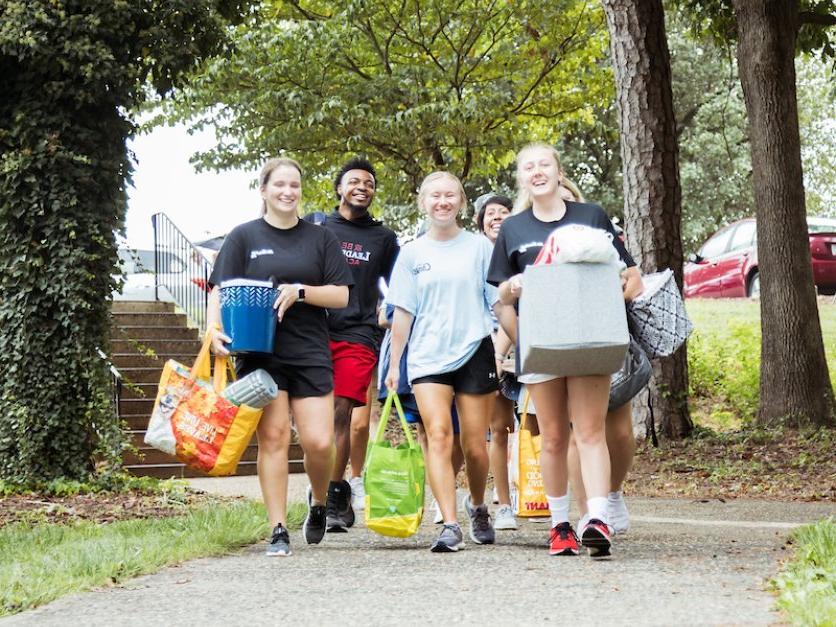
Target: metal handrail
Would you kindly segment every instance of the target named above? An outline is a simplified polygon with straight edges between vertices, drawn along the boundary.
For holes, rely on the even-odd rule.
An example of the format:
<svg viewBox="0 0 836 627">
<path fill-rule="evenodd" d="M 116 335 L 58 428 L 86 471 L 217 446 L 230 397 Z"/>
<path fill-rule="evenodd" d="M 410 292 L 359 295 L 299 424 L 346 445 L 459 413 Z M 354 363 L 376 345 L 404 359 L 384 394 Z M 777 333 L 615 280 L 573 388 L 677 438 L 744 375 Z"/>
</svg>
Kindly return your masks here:
<svg viewBox="0 0 836 627">
<path fill-rule="evenodd" d="M 155 300 L 160 300 L 160 289 L 165 288 L 179 307 L 185 312 L 191 323 L 203 333 L 206 325 L 206 313 L 209 295 L 208 282 L 212 265 L 208 258 L 194 245 L 164 213 L 160 212 L 152 216 L 154 239 Z"/>
<path fill-rule="evenodd" d="M 97 351 L 99 355 L 107 364 L 111 375 L 112 385 L 112 397 L 114 416 L 118 421 L 120 415 L 119 410 L 119 404 L 121 399 L 123 383 L 123 376 L 104 352 L 99 347 Z"/>
</svg>

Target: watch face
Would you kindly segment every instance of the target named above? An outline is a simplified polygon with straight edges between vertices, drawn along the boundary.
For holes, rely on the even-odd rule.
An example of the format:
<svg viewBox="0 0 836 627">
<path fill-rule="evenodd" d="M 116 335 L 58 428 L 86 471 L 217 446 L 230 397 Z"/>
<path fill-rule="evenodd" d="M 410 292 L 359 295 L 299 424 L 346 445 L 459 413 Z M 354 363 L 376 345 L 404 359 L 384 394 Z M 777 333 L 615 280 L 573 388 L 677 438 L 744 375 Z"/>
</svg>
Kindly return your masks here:
<svg viewBox="0 0 836 627">
<path fill-rule="evenodd" d="M 298 293 L 298 300 L 300 301 L 304 301 L 305 299 L 305 289 L 303 288 L 299 288 Z"/>
</svg>

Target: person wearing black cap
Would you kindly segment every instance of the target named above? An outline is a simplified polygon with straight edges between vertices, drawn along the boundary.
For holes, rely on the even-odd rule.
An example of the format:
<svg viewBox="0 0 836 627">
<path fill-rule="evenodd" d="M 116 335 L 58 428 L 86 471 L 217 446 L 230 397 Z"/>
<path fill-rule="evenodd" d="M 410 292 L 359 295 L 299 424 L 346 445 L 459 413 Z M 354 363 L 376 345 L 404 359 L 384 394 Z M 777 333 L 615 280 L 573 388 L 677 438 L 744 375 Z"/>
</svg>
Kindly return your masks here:
<svg viewBox="0 0 836 627">
<path fill-rule="evenodd" d="M 514 430 L 515 424 L 512 400 L 503 395 L 501 391 L 496 394 L 490 424 L 491 437 L 489 451 L 491 472 L 493 476 L 495 500 L 499 506 L 495 513 L 494 528 L 498 530 L 517 530 L 512 504 L 508 468 L 508 434 Z M 511 213 L 514 204 L 509 197 L 500 194 L 488 193 L 478 197 L 474 204 L 476 211 L 476 222 L 479 232 L 483 234 L 494 244 L 499 234 L 502 223 Z M 494 317 L 493 339 L 498 376 L 503 377 L 502 364 L 508 356 L 512 343 L 500 326 L 498 320 Z"/>
</svg>

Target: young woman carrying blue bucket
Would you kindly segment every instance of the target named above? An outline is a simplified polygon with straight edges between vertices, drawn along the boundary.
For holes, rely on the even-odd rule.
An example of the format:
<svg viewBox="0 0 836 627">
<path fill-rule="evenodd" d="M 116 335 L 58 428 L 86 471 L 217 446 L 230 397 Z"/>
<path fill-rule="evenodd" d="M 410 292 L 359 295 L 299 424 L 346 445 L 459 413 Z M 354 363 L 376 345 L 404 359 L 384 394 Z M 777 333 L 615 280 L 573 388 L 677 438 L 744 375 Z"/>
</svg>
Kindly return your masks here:
<svg viewBox="0 0 836 627">
<path fill-rule="evenodd" d="M 214 331 L 213 348 L 217 354 L 229 354 L 230 347 L 241 349 L 236 361 L 239 377 L 261 368 L 271 374 L 279 390 L 277 398 L 266 407 L 258 428 L 258 475 L 273 534 L 266 555 L 290 556 L 290 543 L 286 523 L 290 410 L 294 417 L 311 485 L 308 514 L 302 529 L 305 540 L 310 544 L 320 543 L 325 533 L 325 498 L 334 460 L 333 407 L 333 378 L 325 309 L 346 307 L 352 280 L 338 241 L 332 233 L 298 218 L 302 173 L 298 162 L 283 157 L 267 161 L 258 179 L 263 203 L 263 217 L 238 226 L 228 235 L 216 261 L 209 283 L 212 287 L 207 314 L 208 329 L 222 328 Z M 272 291 L 276 284 L 274 326 L 265 322 L 263 304 L 255 301 Z M 247 288 L 262 288 L 250 292 L 252 308 L 247 311 Z M 268 334 L 275 327 L 275 339 L 259 337 L 261 332 Z M 221 317 L 221 299 L 227 300 L 226 315 Z M 253 314 L 242 327 L 240 316 Z M 243 279 L 250 283 L 226 283 Z M 253 347 L 269 352 L 251 351 Z M 257 329 L 259 319 L 262 331 Z"/>
</svg>

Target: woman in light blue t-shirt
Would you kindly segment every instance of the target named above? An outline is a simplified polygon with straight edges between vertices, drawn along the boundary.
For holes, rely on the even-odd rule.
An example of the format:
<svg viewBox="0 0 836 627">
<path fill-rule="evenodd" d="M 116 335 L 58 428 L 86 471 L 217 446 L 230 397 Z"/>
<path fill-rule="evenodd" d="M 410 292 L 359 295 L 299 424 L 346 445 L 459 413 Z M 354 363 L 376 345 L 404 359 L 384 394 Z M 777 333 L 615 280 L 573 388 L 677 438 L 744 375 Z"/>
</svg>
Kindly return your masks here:
<svg viewBox="0 0 836 627">
<path fill-rule="evenodd" d="M 465 455 L 470 494 L 464 503 L 470 519 L 470 537 L 476 544 L 493 544 L 495 534 L 484 496 L 488 472 L 488 455 L 485 439 L 497 384 L 492 341 L 490 308 L 497 299 L 497 290 L 485 281 L 493 247 L 486 238 L 463 230 L 457 223 L 458 214 L 467 204 L 460 180 L 446 172 L 435 172 L 424 179 L 419 190 L 418 206 L 427 216 L 430 226 L 426 235 L 404 246 L 393 270 L 387 302 L 396 307 L 392 328 L 391 361 L 385 382 L 388 389 L 398 389 L 400 356 L 408 341 L 407 373 L 428 436 L 427 473 L 431 489 L 439 504 L 444 520 L 442 531 L 431 547 L 432 552 L 454 552 L 463 546 L 461 529 L 456 519 L 455 477 L 451 460 L 452 434 L 451 406 L 454 397 L 459 416 L 461 442 Z"/>
</svg>

